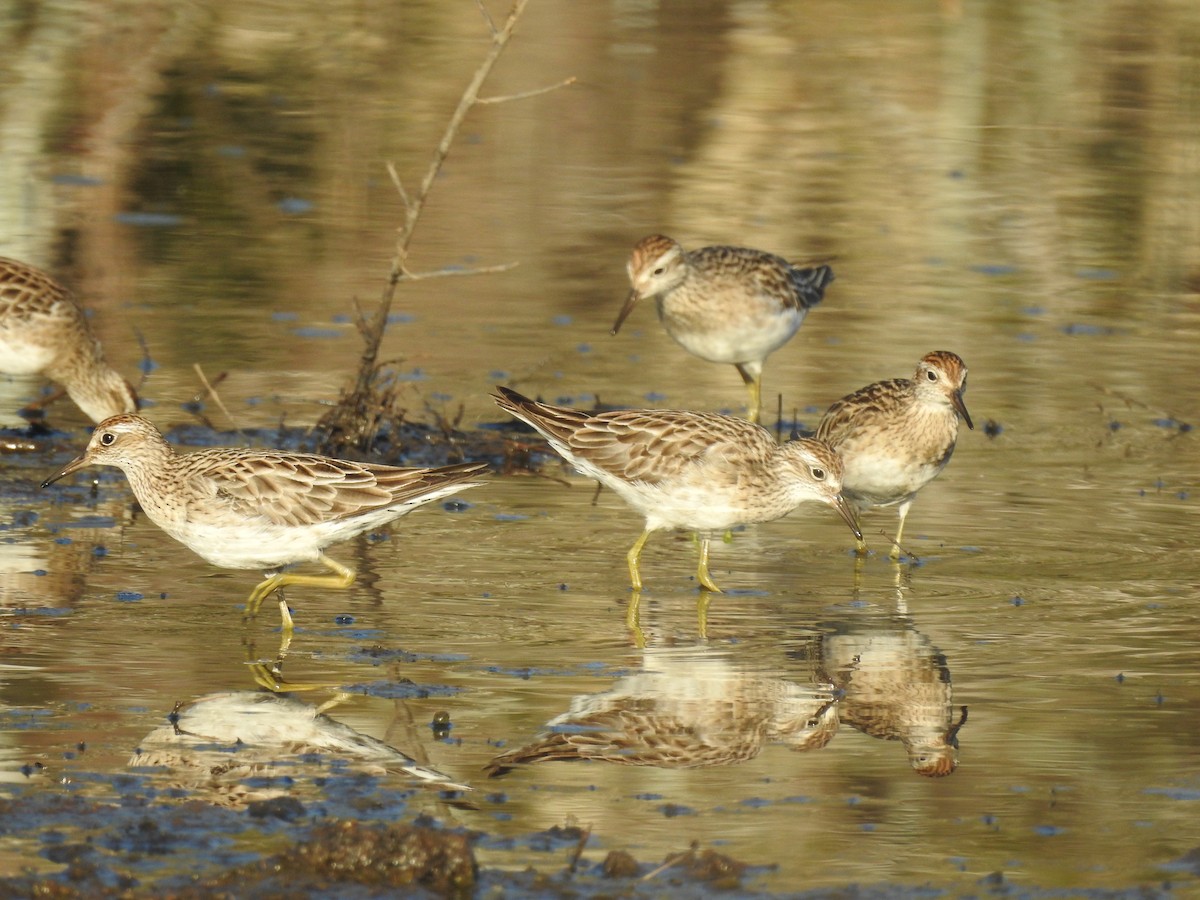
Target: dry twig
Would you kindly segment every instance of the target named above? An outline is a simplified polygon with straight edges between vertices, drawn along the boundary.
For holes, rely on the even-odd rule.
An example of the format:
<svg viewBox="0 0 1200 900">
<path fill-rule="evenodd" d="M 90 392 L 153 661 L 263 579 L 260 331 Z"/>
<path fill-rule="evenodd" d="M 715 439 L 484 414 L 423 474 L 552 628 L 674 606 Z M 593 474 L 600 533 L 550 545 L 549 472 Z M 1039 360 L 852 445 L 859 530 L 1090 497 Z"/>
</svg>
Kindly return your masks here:
<svg viewBox="0 0 1200 900">
<path fill-rule="evenodd" d="M 218 407 L 237 431 L 241 432 L 242 430 L 226 406 L 216 390 L 216 386 L 227 377 L 227 373 L 221 373 L 216 380 L 215 384 L 209 382 L 199 363 L 194 363 L 193 367 L 205 390 Z"/>
<path fill-rule="evenodd" d="M 416 193 L 410 195 L 393 165 L 388 164 L 388 173 L 404 206 L 405 217 L 399 233 L 389 275 L 378 306 L 370 319 L 360 308 L 358 326 L 365 343 L 354 384 L 331 411 L 323 417 L 320 424 L 325 431 L 324 451 L 336 453 L 349 445 L 365 451 L 380 427 L 379 416 L 367 414 L 381 405 L 376 395 L 381 365 L 377 360 L 398 283 L 441 277 L 501 272 L 513 268 L 514 263 L 467 269 L 413 272 L 408 266 L 410 244 L 430 191 L 468 112 L 477 104 L 536 96 L 572 83 L 572 78 L 559 84 L 506 97 L 480 98 L 479 91 L 511 38 L 529 0 L 515 0 L 504 23 L 499 28 L 480 1 L 479 9 L 491 33 L 491 47 L 461 96 Z"/>
</svg>

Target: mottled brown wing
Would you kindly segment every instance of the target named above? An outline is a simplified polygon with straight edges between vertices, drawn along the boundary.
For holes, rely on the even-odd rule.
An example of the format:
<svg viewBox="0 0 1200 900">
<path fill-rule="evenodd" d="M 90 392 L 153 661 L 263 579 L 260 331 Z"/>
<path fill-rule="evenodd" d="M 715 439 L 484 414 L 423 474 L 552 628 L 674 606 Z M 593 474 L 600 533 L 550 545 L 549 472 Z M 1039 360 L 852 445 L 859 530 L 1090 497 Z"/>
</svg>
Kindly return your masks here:
<svg viewBox="0 0 1200 900">
<path fill-rule="evenodd" d="M 686 254 L 689 264 L 704 272 L 709 279 L 718 279 L 729 282 L 730 286 L 754 284 L 761 295 L 779 299 L 785 309 L 810 308 L 821 302 L 825 289 L 834 279 L 832 268 L 823 265 L 807 268 L 797 267 L 778 255 L 750 248 L 717 245 L 699 248 Z"/>
<path fill-rule="evenodd" d="M 742 458 L 765 459 L 774 449 L 769 436 L 757 426 L 744 420 L 712 414 L 665 410 L 632 410 L 602 413 L 591 417 L 570 436 L 569 445 L 575 454 L 602 469 L 629 481 L 640 481 L 652 484 L 677 478 L 689 468 L 715 454 L 730 454 Z"/>
<path fill-rule="evenodd" d="M 494 397 L 499 406 L 532 426 L 553 442 L 562 446 L 575 457 L 623 479 L 655 483 L 675 477 L 699 460 L 715 453 L 735 454 L 742 458 L 765 461 L 776 449 L 768 432 L 742 419 L 712 414 L 667 410 L 624 410 L 593 414 L 532 400 L 501 386 Z"/>
<path fill-rule="evenodd" d="M 828 442 L 836 448 L 857 428 L 867 421 L 890 415 L 895 404 L 895 398 L 902 395 L 907 382 L 902 378 L 888 381 L 877 382 L 860 389 L 834 402 L 825 413 L 817 427 L 815 437 Z"/>
<path fill-rule="evenodd" d="M 707 733 L 693 722 L 668 714 L 637 710 L 630 712 L 619 709 L 599 712 L 571 722 L 572 729 L 542 735 L 537 741 L 495 757 L 484 769 L 489 778 L 502 776 L 518 766 L 542 762 L 561 761 L 602 760 L 613 763 L 664 768 L 696 768 L 730 764 L 753 758 L 761 751 L 764 729 L 761 722 L 749 722 L 743 731 L 714 734 Z"/>
<path fill-rule="evenodd" d="M 70 292 L 49 275 L 39 269 L 16 260 L 0 257 L 0 318 L 8 316 L 27 316 L 37 313 L 52 313 L 56 315 L 71 315 L 79 310 Z"/>
<path fill-rule="evenodd" d="M 417 499 L 438 488 L 468 481 L 488 468 L 484 463 L 467 463 L 438 468 L 403 468 L 372 465 L 311 455 L 251 450 L 232 455 L 228 449 L 214 452 L 203 451 L 186 455 L 189 476 L 208 485 L 244 515 L 260 515 L 277 525 L 298 526 L 347 517 Z"/>
</svg>

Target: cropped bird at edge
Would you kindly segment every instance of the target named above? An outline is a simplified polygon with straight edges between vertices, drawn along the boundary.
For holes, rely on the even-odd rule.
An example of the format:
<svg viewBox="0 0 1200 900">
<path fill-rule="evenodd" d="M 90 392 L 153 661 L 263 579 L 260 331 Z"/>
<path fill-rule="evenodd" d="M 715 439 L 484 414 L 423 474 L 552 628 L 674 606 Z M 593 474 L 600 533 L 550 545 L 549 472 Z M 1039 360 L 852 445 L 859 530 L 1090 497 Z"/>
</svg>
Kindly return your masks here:
<svg viewBox="0 0 1200 900">
<path fill-rule="evenodd" d="M 610 333 L 615 335 L 640 299 L 655 298 L 659 317 L 669 335 L 687 351 L 705 360 L 736 365 L 748 389 L 748 419 L 758 423 L 761 404 L 761 383 L 764 361 L 796 333 L 810 308 L 820 303 L 834 276 L 829 266 L 799 267 L 776 255 L 755 249 L 717 245 L 685 252 L 677 241 L 656 233 L 637 242 L 626 265 L 632 288 Z"/>
<path fill-rule="evenodd" d="M 20 261 L 0 257 L 0 372 L 11 375 L 43 375 L 61 386 L 80 409 L 95 423 L 115 414 L 137 412 L 138 402 L 134 388 L 106 362 L 101 346 L 92 333 L 85 314 L 69 291 L 46 272 Z"/>
<path fill-rule="evenodd" d="M 104 420 L 96 428 L 84 453 L 42 484 L 43 488 L 89 465 L 115 466 L 124 472 L 139 503 L 151 521 L 213 565 L 225 568 L 266 570 L 267 576 L 251 593 L 246 603 L 247 616 L 255 616 L 263 600 L 274 591 L 292 584 L 347 589 L 355 579 L 355 572 L 324 555 L 325 547 L 382 526 L 424 504 L 480 484 L 469 480 L 488 470 L 486 463 L 470 462 L 434 468 L 399 468 L 268 449 L 212 448 L 178 454 L 151 422 L 137 415 L 119 415 Z M 308 575 L 280 571 L 284 566 L 305 561 L 321 562 L 333 575 Z M 292 630 L 293 622 L 285 600 L 279 600 L 285 633 Z"/>
<path fill-rule="evenodd" d="M 842 462 L 824 441 L 802 438 L 779 445 L 767 430 L 738 417 L 696 412 L 646 409 L 591 413 L 532 400 L 508 388 L 499 386 L 493 397 L 499 407 L 533 427 L 547 439 L 556 452 L 582 472 L 606 485 L 646 518 L 644 531 L 626 554 L 633 591 L 641 591 L 640 554 L 651 533 L 664 529 L 695 530 L 701 538 L 697 580 L 706 591 L 721 592 L 708 571 L 710 538 L 737 525 L 769 522 L 786 515 L 804 502 L 819 502 L 833 507 L 861 540 L 852 512 L 841 494 Z"/>
<path fill-rule="evenodd" d="M 898 506 L 899 523 L 889 556 L 898 560 L 906 517 L 917 493 L 945 469 L 956 445 L 960 417 L 971 430 L 974 426 L 964 402 L 968 370 L 961 357 L 950 351 L 934 351 L 921 358 L 912 379 L 893 379 L 873 383 L 832 403 L 817 426 L 816 435 L 838 450 L 844 464 L 843 493 L 858 515 L 874 506 Z M 867 548 L 860 537 L 857 550 L 863 554 Z"/>
</svg>

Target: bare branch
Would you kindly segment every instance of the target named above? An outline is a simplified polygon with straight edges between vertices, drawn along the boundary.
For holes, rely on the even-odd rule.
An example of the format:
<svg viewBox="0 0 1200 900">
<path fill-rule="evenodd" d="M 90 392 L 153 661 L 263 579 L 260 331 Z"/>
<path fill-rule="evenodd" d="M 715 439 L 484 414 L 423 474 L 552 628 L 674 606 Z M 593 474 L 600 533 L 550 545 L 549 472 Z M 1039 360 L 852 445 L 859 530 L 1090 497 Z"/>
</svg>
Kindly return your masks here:
<svg viewBox="0 0 1200 900">
<path fill-rule="evenodd" d="M 242 432 L 242 429 L 232 415 L 217 392 L 214 385 L 209 382 L 199 363 L 194 363 L 193 367 L 207 393 L 212 399 L 237 431 Z M 224 372 L 218 379 L 218 383 L 226 377 Z"/>
<path fill-rule="evenodd" d="M 645 882 L 654 878 L 662 872 L 678 864 L 688 858 L 694 855 L 695 850 L 693 849 L 669 855 L 660 866 L 641 877 L 640 881 Z"/>
<path fill-rule="evenodd" d="M 573 875 L 577 871 L 581 856 L 592 832 L 592 827 L 590 824 L 587 828 L 582 830 L 568 868 L 568 873 Z"/>
<path fill-rule="evenodd" d="M 359 307 L 359 328 L 365 343 L 354 386 L 345 392 L 337 405 L 320 423 L 327 433 L 323 448 L 327 452 L 336 452 L 352 441 L 364 448 L 370 437 L 362 419 L 377 406 L 378 357 L 398 283 L 433 278 L 509 271 L 515 263 L 461 270 L 442 270 L 434 272 L 412 272 L 408 267 L 409 248 L 424 205 L 466 116 L 475 105 L 537 96 L 575 82 L 574 78 L 553 86 L 510 96 L 480 99 L 479 91 L 506 47 L 529 0 L 514 0 L 503 26 L 498 28 L 481 0 L 477 0 L 480 11 L 491 32 L 491 46 L 460 97 L 425 173 L 414 194 L 406 190 L 394 166 L 390 162 L 386 168 L 404 204 L 404 222 L 399 228 L 392 262 L 378 305 L 370 317 Z"/>
<path fill-rule="evenodd" d="M 578 81 L 574 75 L 558 83 L 545 87 L 514 94 L 491 97 L 481 97 L 476 100 L 477 104 L 481 105 L 496 104 L 526 99 L 548 93 L 572 85 Z"/>
<path fill-rule="evenodd" d="M 510 271 L 519 265 L 516 261 L 504 264 L 466 269 L 444 269 L 425 272 L 405 272 L 398 278 L 398 282 L 406 282 L 445 277 L 466 276 Z"/>
<path fill-rule="evenodd" d="M 526 5 L 529 0 L 515 0 L 502 30 L 493 31 L 491 48 L 464 91 L 449 121 L 415 197 L 406 204 L 405 222 L 401 229 L 389 277 L 372 327 L 378 336 L 375 348 L 368 347 L 362 361 L 367 372 L 360 370 L 359 377 L 360 389 L 365 388 L 364 379 L 369 379 L 374 365 L 378 341 L 382 339 L 397 283 L 408 272 L 407 261 L 408 251 L 416 225 L 430 191 L 451 148 L 453 142 L 469 110 L 476 102 L 480 88 L 505 48 Z M 485 18 L 491 21 L 484 10 Z"/>
<path fill-rule="evenodd" d="M 415 224 L 430 190 L 449 152 L 454 139 L 467 113 L 477 100 L 480 88 L 505 48 L 515 29 L 516 24 L 529 0 L 515 0 L 503 29 L 493 34 L 492 47 L 465 90 L 448 124 L 407 216 L 397 250 L 397 259 L 403 261 L 406 257 Z M 402 261 L 400 266 L 394 265 L 394 272 L 402 268 Z"/>
<path fill-rule="evenodd" d="M 495 23 L 490 14 L 487 10 L 482 0 L 476 0 L 481 14 L 485 20 L 494 39 L 497 34 L 497 29 Z"/>
<path fill-rule="evenodd" d="M 411 202 L 392 161 L 388 161 L 386 167 L 391 179 L 399 194 L 406 209 L 410 208 Z"/>
</svg>

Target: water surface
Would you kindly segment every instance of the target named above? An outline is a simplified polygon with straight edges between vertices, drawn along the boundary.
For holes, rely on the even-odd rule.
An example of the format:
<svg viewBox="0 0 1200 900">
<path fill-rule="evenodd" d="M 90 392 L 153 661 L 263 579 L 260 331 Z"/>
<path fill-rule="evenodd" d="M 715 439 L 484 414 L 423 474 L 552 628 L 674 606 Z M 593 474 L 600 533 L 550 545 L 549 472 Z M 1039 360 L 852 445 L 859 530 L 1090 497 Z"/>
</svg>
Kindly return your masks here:
<svg viewBox="0 0 1200 900">
<path fill-rule="evenodd" d="M 656 535 L 645 550 L 638 632 L 629 629 L 625 553 L 642 524 L 617 498 L 549 462 L 542 476 L 496 476 L 455 511 L 436 505 L 331 554 L 360 572 L 351 592 L 291 591 L 299 628 L 283 669 L 289 679 L 359 686 L 331 715 L 478 789 L 473 811 L 418 794 L 410 804 L 482 833 L 481 862 L 559 872 L 572 847 L 533 850 L 524 837 L 559 824 L 592 827 L 585 860 L 619 847 L 652 864 L 696 841 L 758 866 L 750 884 L 775 891 L 880 882 L 968 891 L 993 872 L 1023 887 L 1096 889 L 1194 883 L 1200 794 L 1196 403 L 1200 268 L 1197 165 L 1200 17 L 1190 3 L 728 3 L 533 4 L 485 93 L 509 94 L 578 77 L 572 88 L 472 112 L 431 195 L 410 259 L 420 271 L 518 262 L 508 273 L 403 285 L 386 345 L 413 419 L 452 418 L 481 447 L 497 447 L 489 388 L 499 382 L 555 401 L 738 411 L 745 392 L 734 370 L 689 358 L 641 308 L 615 338 L 607 334 L 627 287 L 623 260 L 638 237 L 660 230 L 691 246 L 728 241 L 832 264 L 838 278 L 796 338 L 767 362 L 764 396 L 789 424 L 813 425 L 830 401 L 873 380 L 908 375 L 925 351 L 951 348 L 969 363 L 972 418 L 947 471 L 916 500 L 905 534 L 918 563 L 899 568 L 877 553 L 856 568 L 845 527 L 825 509 L 739 532 L 714 549 L 713 575 L 723 587 L 698 634 L 693 545 L 686 535 Z M 384 166 L 390 160 L 411 190 L 487 43 L 472 4 L 362 4 L 332 15 L 259 2 L 196 9 L 144 3 L 136 28 L 60 5 L 8 20 L 1 105 L 3 252 L 52 269 L 80 291 L 116 366 L 143 379 L 148 414 L 162 427 L 196 423 L 197 364 L 219 388 L 233 422 L 209 400 L 200 413 L 221 430 L 312 424 L 357 365 L 354 301 L 370 307 L 382 290 L 402 209 Z M 0 792 L 19 798 L 62 789 L 103 797 L 176 703 L 255 686 L 245 662 L 275 655 L 274 609 L 243 627 L 239 609 L 256 576 L 215 570 L 146 522 L 115 472 L 40 491 L 36 485 L 86 443 L 86 421 L 62 402 L 51 409 L 55 433 L 4 457 L 0 473 Z M 484 770 L 495 756 L 532 743 L 573 706 L 621 703 L 685 716 L 712 707 L 741 761 L 695 768 L 543 761 L 490 780 Z M 0 836 L 0 872 L 59 871 L 34 827 Z M 912 767 L 913 746 L 959 721 L 954 774 L 928 779 Z M 805 740 L 768 727 L 779 695 L 818 718 Z M 895 521 L 885 509 L 863 523 L 877 548 Z M 178 774 L 149 772 L 136 790 L 158 797 Z M 322 772 L 288 762 L 299 797 Z M 7 416 L 38 384 L 10 385 Z M 454 726 L 443 739 L 426 724 L 442 711 Z M 838 712 L 802 703 L 836 694 Z"/>
</svg>

